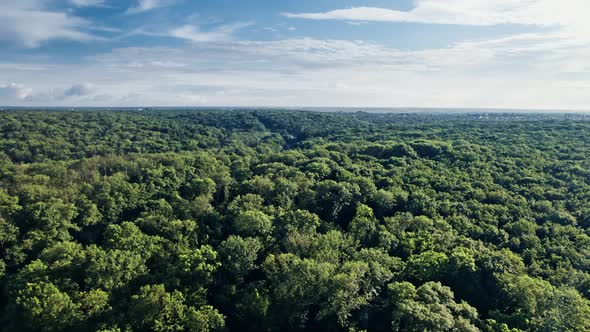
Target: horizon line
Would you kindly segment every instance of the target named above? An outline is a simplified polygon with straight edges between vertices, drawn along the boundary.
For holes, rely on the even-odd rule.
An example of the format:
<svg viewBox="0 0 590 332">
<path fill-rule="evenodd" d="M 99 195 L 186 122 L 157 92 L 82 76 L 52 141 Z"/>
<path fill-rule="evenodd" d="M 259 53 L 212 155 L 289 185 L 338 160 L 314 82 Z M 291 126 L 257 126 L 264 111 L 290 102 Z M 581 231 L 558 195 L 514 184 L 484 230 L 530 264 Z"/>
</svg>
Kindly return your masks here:
<svg viewBox="0 0 590 332">
<path fill-rule="evenodd" d="M 590 113 L 590 109 L 544 108 L 525 108 L 481 107 L 418 107 L 414 106 L 402 107 L 398 106 L 394 107 L 384 106 L 225 106 L 213 105 L 209 106 L 205 105 L 193 106 L 53 106 L 49 105 L 43 106 L 20 106 L 0 105 L 0 111 L 15 110 L 24 110 L 29 109 L 33 110 L 48 109 L 71 110 L 98 110 L 102 109 L 107 110 L 147 110 L 154 109 L 158 110 L 173 109 L 178 110 L 201 109 L 248 110 L 256 109 L 275 110 L 309 111 L 320 110 L 335 112 L 341 110 L 361 112 L 366 110 L 369 111 L 382 111 L 382 113 L 388 113 L 387 111 L 405 111 L 413 112 L 428 111 L 447 112 L 473 112 L 477 113 L 488 112 L 492 112 L 519 113 L 523 112 L 536 113 Z"/>
</svg>

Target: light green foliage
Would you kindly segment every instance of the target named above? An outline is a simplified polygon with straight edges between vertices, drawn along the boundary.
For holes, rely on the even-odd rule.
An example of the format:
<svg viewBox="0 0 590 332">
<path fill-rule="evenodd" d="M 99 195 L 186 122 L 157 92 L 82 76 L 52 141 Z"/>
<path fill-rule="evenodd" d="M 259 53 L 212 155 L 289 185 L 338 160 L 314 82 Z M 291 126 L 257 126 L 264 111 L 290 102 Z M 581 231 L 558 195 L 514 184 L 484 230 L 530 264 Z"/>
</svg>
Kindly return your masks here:
<svg viewBox="0 0 590 332">
<path fill-rule="evenodd" d="M 27 235 L 31 247 L 37 247 L 49 244 L 55 241 L 63 241 L 71 239 L 71 232 L 79 230 L 79 227 L 73 223 L 73 219 L 77 214 L 77 210 L 73 204 L 66 203 L 59 199 L 52 199 L 48 202 L 38 202 L 27 207 L 27 215 L 30 219 L 28 221 L 35 230 L 31 231 Z"/>
<path fill-rule="evenodd" d="M 381 218 L 392 215 L 397 211 L 402 209 L 407 204 L 408 194 L 399 188 L 394 188 L 390 190 L 380 189 L 373 194 L 371 198 L 372 205 L 376 215 Z"/>
<path fill-rule="evenodd" d="M 26 283 L 23 288 L 19 290 L 16 296 L 16 302 L 23 315 L 23 322 L 32 327 L 38 327 L 46 331 L 60 331 L 64 329 L 73 327 L 80 318 L 80 309 L 66 293 L 62 292 L 53 284 L 46 282 L 38 282 L 34 283 Z"/>
<path fill-rule="evenodd" d="M 234 220 L 234 227 L 237 234 L 244 236 L 262 236 L 269 235 L 272 231 L 273 226 L 271 218 L 263 212 L 259 211 L 246 211 L 239 214 Z"/>
<path fill-rule="evenodd" d="M 0 219 L 5 219 L 13 215 L 22 208 L 18 205 L 19 201 L 18 197 L 11 196 L 2 189 L 0 189 Z"/>
<path fill-rule="evenodd" d="M 368 265 L 368 272 L 365 278 L 368 283 L 377 290 L 381 288 L 384 284 L 400 274 L 403 268 L 403 263 L 400 258 L 391 256 L 381 249 L 367 248 L 362 249 L 354 255 L 354 260 L 367 263 Z"/>
<path fill-rule="evenodd" d="M 407 276 L 413 280 L 420 281 L 422 282 L 432 280 L 443 274 L 447 266 L 449 259 L 446 254 L 438 252 L 429 251 L 411 256 L 407 263 Z"/>
<path fill-rule="evenodd" d="M 135 321 L 137 327 L 142 330 L 161 331 L 192 331 L 207 332 L 224 326 L 224 317 L 220 314 L 212 306 L 204 306 L 198 309 L 185 305 L 185 297 L 180 291 L 167 292 L 164 285 L 148 285 L 141 288 L 139 294 L 132 296 L 130 310 L 130 314 Z"/>
<path fill-rule="evenodd" d="M 401 283 L 394 283 L 389 285 L 390 298 L 393 303 L 394 312 L 392 325 L 394 330 L 405 331 L 480 331 L 474 324 L 477 320 L 477 310 L 464 302 L 459 303 L 455 302 L 453 293 L 449 288 L 444 286 L 439 283 L 431 282 L 426 283 L 416 289 L 413 285 L 406 282 Z"/>
<path fill-rule="evenodd" d="M 577 292 L 570 288 L 557 288 L 545 281 L 527 276 L 505 276 L 501 279 L 504 285 L 505 296 L 509 297 L 522 311 L 513 314 L 518 326 L 526 330 L 537 331 L 584 331 L 590 329 L 590 301 L 584 298 Z"/>
<path fill-rule="evenodd" d="M 209 283 L 213 275 L 220 265 L 220 264 L 217 260 L 218 253 L 209 245 L 205 245 L 198 248 L 179 255 L 179 261 L 178 266 L 180 270 L 179 272 L 185 279 L 195 281 L 202 285 Z"/>
<path fill-rule="evenodd" d="M 330 288 L 326 305 L 322 306 L 319 315 L 320 319 L 332 315 L 336 317 L 339 324 L 347 327 L 352 311 L 367 305 L 373 296 L 371 290 L 365 283 L 369 268 L 367 263 L 355 261 L 346 263 L 340 268 L 338 272 L 331 277 Z"/>
<path fill-rule="evenodd" d="M 143 252 L 147 257 L 152 250 L 150 248 L 152 245 L 153 239 L 149 236 L 143 233 L 135 224 L 129 222 L 125 222 L 119 225 L 112 224 L 107 227 L 104 233 L 104 242 L 106 246 L 112 249 L 128 250 L 134 252 Z"/>
<path fill-rule="evenodd" d="M 221 266 L 231 274 L 239 279 L 243 277 L 254 268 L 259 252 L 262 248 L 260 241 L 254 238 L 242 238 L 239 236 L 232 235 L 220 244 L 219 250 L 219 254 L 221 262 Z"/>
<path fill-rule="evenodd" d="M 88 226 L 95 225 L 101 222 L 102 218 L 102 215 L 99 210 L 96 204 L 84 197 L 79 200 L 76 204 L 77 210 L 79 213 L 76 219 L 78 226 Z"/>
<path fill-rule="evenodd" d="M 88 251 L 88 266 L 86 270 L 86 275 L 85 282 L 94 287 L 99 287 L 108 291 L 125 286 L 130 282 L 143 275 L 148 271 L 145 265 L 145 256 L 138 252 L 115 249 L 104 250 L 96 247 L 91 247 Z"/>
<path fill-rule="evenodd" d="M 112 309 L 109 303 L 109 293 L 100 289 L 95 289 L 85 292 L 80 292 L 77 296 L 77 300 L 80 304 L 80 309 L 84 314 L 85 317 L 94 318 L 107 312 Z"/>
<path fill-rule="evenodd" d="M 314 233 L 321 224 L 320 218 L 316 215 L 308 211 L 304 210 L 296 210 L 288 212 L 284 215 L 279 218 L 278 223 L 280 223 L 280 227 L 282 232 L 286 234 L 292 231 L 296 231 L 309 234 L 310 233 Z"/>
<path fill-rule="evenodd" d="M 1 265 L 4 266 L 5 261 L 11 263 L 16 263 L 22 261 L 23 255 L 19 246 L 19 235 L 20 231 L 18 227 L 11 222 L 1 217 L 0 218 L 0 253 L 3 261 Z"/>
<path fill-rule="evenodd" d="M 326 291 L 325 287 L 330 276 L 334 271 L 334 265 L 327 263 L 318 262 L 311 259 L 301 259 L 294 255 L 290 254 L 281 254 L 276 256 L 272 255 L 268 256 L 263 265 L 264 270 L 271 282 L 275 282 L 277 287 L 273 289 L 274 296 L 278 299 L 296 306 L 300 304 L 304 305 L 314 303 L 311 299 L 319 297 L 322 293 Z"/>
<path fill-rule="evenodd" d="M 190 331 L 201 332 L 206 332 L 218 330 L 222 329 L 225 325 L 225 317 L 214 308 L 211 306 L 207 305 L 202 307 L 197 310 L 193 307 L 189 307 L 186 316 L 186 330 Z"/>
<path fill-rule="evenodd" d="M 338 221 L 347 210 L 353 206 L 353 202 L 355 195 L 359 190 L 358 186 L 348 183 L 339 183 L 331 180 L 319 182 L 309 204 L 322 217 L 331 221 Z"/>
<path fill-rule="evenodd" d="M 377 231 L 379 222 L 374 216 L 371 208 L 365 205 L 359 205 L 357 208 L 355 217 L 354 217 L 349 225 L 349 233 L 364 245 L 369 246 L 375 244 L 377 235 Z"/>
</svg>

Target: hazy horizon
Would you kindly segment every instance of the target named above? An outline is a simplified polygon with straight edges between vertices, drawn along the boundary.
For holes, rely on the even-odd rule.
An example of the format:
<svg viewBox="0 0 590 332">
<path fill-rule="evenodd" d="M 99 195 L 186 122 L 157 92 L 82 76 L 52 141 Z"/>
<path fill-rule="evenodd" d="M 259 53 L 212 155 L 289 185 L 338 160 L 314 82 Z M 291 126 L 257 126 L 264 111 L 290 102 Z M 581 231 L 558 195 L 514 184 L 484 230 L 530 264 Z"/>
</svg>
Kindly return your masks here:
<svg viewBox="0 0 590 332">
<path fill-rule="evenodd" d="M 509 113 L 532 114 L 589 114 L 590 110 L 560 109 L 534 109 L 494 108 L 460 107 L 369 107 L 347 106 L 316 107 L 314 106 L 307 107 L 287 106 L 208 106 L 204 105 L 196 106 L 9 106 L 11 105 L 4 106 L 0 105 L 0 111 L 19 110 L 274 110 L 297 111 L 336 112 L 352 113 L 356 112 L 379 113 L 432 113 L 436 114 L 447 113 Z"/>
</svg>

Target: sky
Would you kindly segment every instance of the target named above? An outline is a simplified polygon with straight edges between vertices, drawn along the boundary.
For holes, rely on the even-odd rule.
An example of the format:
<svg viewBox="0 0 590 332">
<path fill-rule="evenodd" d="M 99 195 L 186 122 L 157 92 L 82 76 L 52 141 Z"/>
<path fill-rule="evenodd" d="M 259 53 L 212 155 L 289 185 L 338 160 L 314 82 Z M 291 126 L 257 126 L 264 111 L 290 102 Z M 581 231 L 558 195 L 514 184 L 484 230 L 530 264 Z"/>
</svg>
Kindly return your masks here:
<svg viewBox="0 0 590 332">
<path fill-rule="evenodd" d="M 11 106 L 256 106 L 298 107 L 313 106 L 338 107 L 437 107 L 590 110 L 590 0 L 379 0 L 375 1 L 315 0 L 0 0 L 0 105 Z"/>
</svg>

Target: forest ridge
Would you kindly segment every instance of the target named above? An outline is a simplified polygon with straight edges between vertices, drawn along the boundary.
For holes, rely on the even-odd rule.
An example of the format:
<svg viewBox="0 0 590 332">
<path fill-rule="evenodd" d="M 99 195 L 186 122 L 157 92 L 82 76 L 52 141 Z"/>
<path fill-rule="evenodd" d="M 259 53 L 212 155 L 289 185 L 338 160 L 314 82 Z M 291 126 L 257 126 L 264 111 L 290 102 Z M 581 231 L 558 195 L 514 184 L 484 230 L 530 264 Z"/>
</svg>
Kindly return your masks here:
<svg viewBox="0 0 590 332">
<path fill-rule="evenodd" d="M 330 113 L 270 110 L 26 111 L 0 111 L 0 330 L 9 331 L 363 331 L 590 331 L 590 116 L 570 114 L 404 114 Z"/>
</svg>

